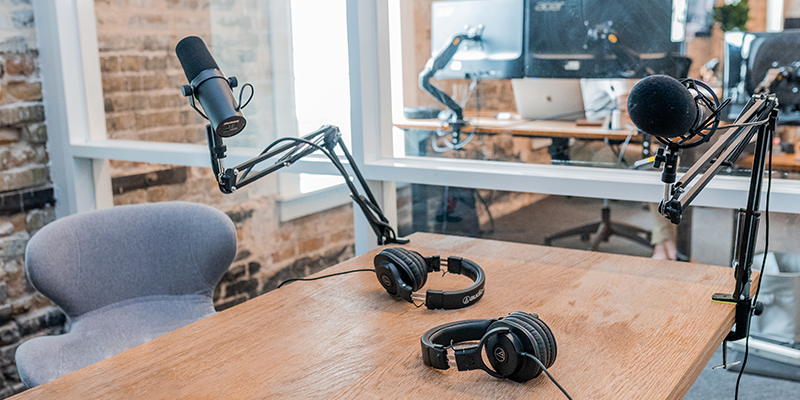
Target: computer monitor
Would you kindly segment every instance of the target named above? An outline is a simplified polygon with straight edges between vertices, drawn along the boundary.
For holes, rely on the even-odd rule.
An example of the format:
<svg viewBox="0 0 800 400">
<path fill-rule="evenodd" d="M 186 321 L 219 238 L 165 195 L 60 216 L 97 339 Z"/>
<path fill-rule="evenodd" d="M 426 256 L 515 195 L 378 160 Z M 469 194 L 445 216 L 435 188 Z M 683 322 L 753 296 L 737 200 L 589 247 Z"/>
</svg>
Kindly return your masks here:
<svg viewBox="0 0 800 400">
<path fill-rule="evenodd" d="M 449 41 L 454 35 L 479 25 L 483 26 L 480 43 L 464 41 L 447 66 L 435 74 L 436 78 L 461 79 L 482 78 L 500 79 L 521 78 L 523 70 L 523 20 L 524 0 L 471 0 L 467 1 L 438 1 L 432 3 L 431 32 L 431 56 L 436 55 Z"/>
<path fill-rule="evenodd" d="M 758 86 L 765 78 L 770 69 L 784 68 L 788 75 L 770 87 L 770 91 L 778 97 L 779 105 L 778 123 L 800 125 L 800 79 L 797 74 L 800 69 L 800 30 L 786 30 L 781 32 L 765 32 L 759 33 L 731 32 L 725 33 L 725 56 L 723 96 L 732 100 L 727 113 L 728 119 L 734 120 L 751 97 Z"/>
<path fill-rule="evenodd" d="M 665 74 L 678 77 L 687 75 L 690 60 L 680 56 L 684 34 L 684 25 L 686 13 L 686 0 L 563 0 L 554 2 L 530 1 L 525 4 L 524 73 L 526 77 L 555 78 L 640 78 L 653 74 Z"/>
</svg>

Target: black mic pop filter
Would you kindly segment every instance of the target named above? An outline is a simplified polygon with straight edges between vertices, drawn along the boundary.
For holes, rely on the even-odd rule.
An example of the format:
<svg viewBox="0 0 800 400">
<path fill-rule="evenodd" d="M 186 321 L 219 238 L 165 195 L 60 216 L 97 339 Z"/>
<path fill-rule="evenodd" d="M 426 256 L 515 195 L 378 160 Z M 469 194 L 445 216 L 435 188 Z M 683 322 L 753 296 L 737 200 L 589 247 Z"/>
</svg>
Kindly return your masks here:
<svg viewBox="0 0 800 400">
<path fill-rule="evenodd" d="M 694 98 L 686 86 L 674 78 L 664 75 L 653 75 L 643 79 L 633 87 L 628 98 L 628 113 L 634 125 L 644 133 L 657 137 L 668 139 L 685 135 L 693 128 L 698 117 L 698 107 Z"/>
<path fill-rule="evenodd" d="M 184 87 L 184 95 L 196 97 L 206 114 L 201 114 L 209 120 L 212 128 L 217 135 L 224 137 L 228 137 L 238 134 L 246 126 L 246 121 L 234 97 L 231 89 L 236 86 L 235 81 L 226 79 L 201 38 L 194 36 L 183 38 L 176 46 L 175 51 L 190 85 Z M 193 99 L 191 105 L 194 107 Z"/>
<path fill-rule="evenodd" d="M 196 36 L 190 36 L 181 40 L 176 46 L 175 51 L 183 69 L 188 82 L 192 82 L 203 70 L 212 69 L 220 69 L 202 39 Z"/>
</svg>

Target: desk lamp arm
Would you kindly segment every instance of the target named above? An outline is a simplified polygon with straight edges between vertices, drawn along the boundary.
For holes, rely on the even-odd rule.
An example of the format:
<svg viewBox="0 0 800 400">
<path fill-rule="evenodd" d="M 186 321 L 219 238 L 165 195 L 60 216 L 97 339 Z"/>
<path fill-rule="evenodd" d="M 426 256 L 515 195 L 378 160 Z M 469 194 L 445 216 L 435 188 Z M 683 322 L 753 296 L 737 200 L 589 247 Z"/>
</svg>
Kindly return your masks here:
<svg viewBox="0 0 800 400">
<path fill-rule="evenodd" d="M 234 167 L 226 169 L 222 160 L 225 156 L 225 147 L 222 143 L 222 137 L 213 132 L 209 124 L 207 131 L 211 153 L 211 164 L 221 192 L 228 194 L 265 176 L 289 166 L 306 156 L 318 150 L 328 157 L 342 176 L 351 193 L 351 197 L 359 206 L 377 237 L 379 247 L 386 244 L 406 244 L 410 240 L 398 237 L 379 207 L 373 194 L 341 137 L 338 127 L 327 125 L 301 138 L 282 138 L 275 141 L 259 156 Z M 365 195 L 361 195 L 338 157 L 334 152 L 336 145 L 340 147 Z M 274 164 L 249 176 L 249 172 L 254 166 L 273 158 L 282 153 L 286 153 L 276 160 Z M 282 142 L 290 143 L 278 146 Z"/>
<path fill-rule="evenodd" d="M 774 95 L 759 94 L 753 96 L 733 125 L 739 125 L 767 120 L 766 124 L 740 126 L 728 132 L 707 151 L 674 186 L 667 183 L 667 196 L 660 204 L 659 211 L 674 223 L 679 223 L 682 212 L 718 173 L 724 165 L 729 165 L 735 161 L 752 138 L 756 135 L 756 145 L 753 160 L 747 206 L 739 210 L 735 246 L 735 257 L 733 263 L 735 282 L 734 294 L 715 294 L 711 300 L 736 305 L 736 325 L 734 330 L 729 333 L 725 340 L 736 340 L 746 337 L 748 330 L 749 316 L 754 306 L 750 294 L 750 278 L 760 216 L 759 209 L 763 178 L 770 140 L 774 133 L 777 119 L 777 100 Z M 693 187 L 687 185 L 699 176 Z M 676 149 L 666 149 L 676 154 Z"/>
<path fill-rule="evenodd" d="M 419 73 L 419 87 L 427 92 L 437 100 L 453 111 L 454 115 L 447 121 L 451 127 L 453 132 L 454 143 L 458 143 L 458 135 L 461 129 L 466 123 L 463 118 L 463 108 L 449 96 L 441 90 L 431 84 L 430 79 L 440 70 L 446 67 L 459 48 L 463 41 L 480 41 L 483 28 L 483 24 L 476 27 L 470 28 L 465 32 L 459 33 L 451 37 L 447 44 L 428 60 L 423 71 Z"/>
</svg>

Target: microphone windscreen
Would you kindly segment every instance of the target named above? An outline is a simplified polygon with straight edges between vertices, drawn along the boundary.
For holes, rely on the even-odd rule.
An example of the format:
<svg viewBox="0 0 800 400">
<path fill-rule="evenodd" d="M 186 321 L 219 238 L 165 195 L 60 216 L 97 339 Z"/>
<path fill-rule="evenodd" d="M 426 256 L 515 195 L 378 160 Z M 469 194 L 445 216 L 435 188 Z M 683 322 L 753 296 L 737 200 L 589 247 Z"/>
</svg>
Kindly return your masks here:
<svg viewBox="0 0 800 400">
<path fill-rule="evenodd" d="M 671 138 L 687 134 L 694 124 L 697 117 L 698 107 L 693 97 L 687 88 L 674 78 L 664 75 L 653 75 L 643 79 L 633 87 L 628 98 L 628 113 L 634 125 L 643 132 L 658 137 Z"/>
<path fill-rule="evenodd" d="M 181 40 L 176 46 L 176 54 L 182 66 L 187 79 L 191 83 L 197 75 L 204 70 L 211 69 L 220 69 L 202 39 L 195 36 L 190 36 Z"/>
</svg>

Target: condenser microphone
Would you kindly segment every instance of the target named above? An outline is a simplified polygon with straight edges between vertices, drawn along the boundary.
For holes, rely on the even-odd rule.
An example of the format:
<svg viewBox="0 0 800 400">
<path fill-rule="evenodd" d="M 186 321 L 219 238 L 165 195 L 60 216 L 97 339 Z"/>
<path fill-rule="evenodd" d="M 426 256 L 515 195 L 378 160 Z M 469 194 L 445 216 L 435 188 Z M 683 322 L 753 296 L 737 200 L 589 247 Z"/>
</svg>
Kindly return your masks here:
<svg viewBox="0 0 800 400">
<path fill-rule="evenodd" d="M 221 71 L 201 38 L 194 36 L 190 36 L 181 40 L 177 45 L 175 51 L 190 85 L 184 87 L 184 95 L 196 98 L 205 112 L 205 116 L 210 122 L 212 128 L 217 135 L 224 137 L 234 136 L 244 129 L 246 121 L 232 93 L 232 87 L 236 86 L 235 79 L 227 79 Z"/>
<path fill-rule="evenodd" d="M 633 87 L 628 98 L 628 113 L 633 123 L 640 131 L 659 138 L 668 139 L 694 134 L 705 128 L 709 116 L 717 113 L 713 106 L 698 89 L 689 89 L 686 84 L 666 75 L 653 75 L 643 79 Z"/>
</svg>

